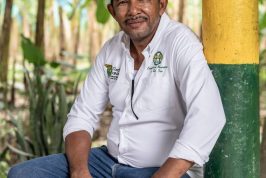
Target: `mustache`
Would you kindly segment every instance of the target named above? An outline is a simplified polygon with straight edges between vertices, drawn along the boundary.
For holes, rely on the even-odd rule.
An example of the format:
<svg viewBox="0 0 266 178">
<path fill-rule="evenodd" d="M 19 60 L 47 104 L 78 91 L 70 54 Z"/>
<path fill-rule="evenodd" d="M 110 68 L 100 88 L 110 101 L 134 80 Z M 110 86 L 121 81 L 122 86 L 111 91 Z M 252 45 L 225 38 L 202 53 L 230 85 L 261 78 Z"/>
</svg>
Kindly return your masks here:
<svg viewBox="0 0 266 178">
<path fill-rule="evenodd" d="M 149 19 L 148 18 L 144 16 L 140 15 L 136 16 L 133 16 L 129 17 L 124 21 L 127 23 L 135 22 L 139 22 L 145 20 Z"/>
</svg>

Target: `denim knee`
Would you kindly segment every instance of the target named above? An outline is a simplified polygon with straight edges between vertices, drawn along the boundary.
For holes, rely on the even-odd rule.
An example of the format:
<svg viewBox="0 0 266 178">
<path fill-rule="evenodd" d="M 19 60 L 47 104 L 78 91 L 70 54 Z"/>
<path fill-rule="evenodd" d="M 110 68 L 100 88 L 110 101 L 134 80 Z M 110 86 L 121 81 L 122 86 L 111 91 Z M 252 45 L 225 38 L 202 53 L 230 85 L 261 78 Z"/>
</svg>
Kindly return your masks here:
<svg viewBox="0 0 266 178">
<path fill-rule="evenodd" d="M 8 174 L 7 178 L 32 178 L 36 177 L 37 178 L 39 175 L 38 167 L 36 167 L 36 164 L 30 161 L 26 161 L 21 163 L 20 163 L 13 166 L 11 168 L 8 173 Z"/>
<path fill-rule="evenodd" d="M 53 154 L 55 155 L 44 156 L 46 157 L 41 157 L 26 161 L 13 166 L 9 171 L 8 176 L 8 178 L 60 178 L 67 178 L 69 173 L 67 160 L 64 154 Z"/>
<path fill-rule="evenodd" d="M 46 177 L 44 173 L 37 167 L 32 166 L 23 164 L 19 164 L 14 166 L 9 170 L 7 178 L 35 178 Z"/>
<path fill-rule="evenodd" d="M 24 168 L 23 168 L 18 165 L 14 165 L 16 166 L 11 167 L 11 169 L 9 170 L 7 178 L 22 178 L 23 177 L 25 172 Z"/>
</svg>

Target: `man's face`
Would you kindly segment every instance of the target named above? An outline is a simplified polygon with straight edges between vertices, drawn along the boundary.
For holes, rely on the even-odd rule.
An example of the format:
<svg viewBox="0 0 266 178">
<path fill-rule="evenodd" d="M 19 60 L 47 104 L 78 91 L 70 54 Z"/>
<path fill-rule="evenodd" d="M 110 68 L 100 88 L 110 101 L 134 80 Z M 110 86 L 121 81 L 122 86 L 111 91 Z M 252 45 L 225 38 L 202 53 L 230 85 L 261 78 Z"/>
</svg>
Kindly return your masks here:
<svg viewBox="0 0 266 178">
<path fill-rule="evenodd" d="M 167 4 L 167 0 L 113 0 L 112 5 L 108 5 L 109 11 L 115 19 L 119 24 L 121 29 L 127 34 L 128 34 L 133 41 L 140 41 L 151 36 L 153 36 L 160 21 L 160 17 L 164 12 Z"/>
</svg>

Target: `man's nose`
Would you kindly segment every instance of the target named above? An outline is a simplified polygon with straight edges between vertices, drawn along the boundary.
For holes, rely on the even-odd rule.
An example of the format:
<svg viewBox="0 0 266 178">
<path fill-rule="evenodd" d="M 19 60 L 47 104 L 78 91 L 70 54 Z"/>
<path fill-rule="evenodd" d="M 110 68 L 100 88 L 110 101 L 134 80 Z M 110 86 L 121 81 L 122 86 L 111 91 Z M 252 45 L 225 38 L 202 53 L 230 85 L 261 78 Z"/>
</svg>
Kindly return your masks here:
<svg viewBox="0 0 266 178">
<path fill-rule="evenodd" d="M 137 15 L 139 12 L 140 7 L 138 2 L 136 1 L 138 0 L 131 0 L 129 4 L 128 11 L 129 15 Z"/>
</svg>

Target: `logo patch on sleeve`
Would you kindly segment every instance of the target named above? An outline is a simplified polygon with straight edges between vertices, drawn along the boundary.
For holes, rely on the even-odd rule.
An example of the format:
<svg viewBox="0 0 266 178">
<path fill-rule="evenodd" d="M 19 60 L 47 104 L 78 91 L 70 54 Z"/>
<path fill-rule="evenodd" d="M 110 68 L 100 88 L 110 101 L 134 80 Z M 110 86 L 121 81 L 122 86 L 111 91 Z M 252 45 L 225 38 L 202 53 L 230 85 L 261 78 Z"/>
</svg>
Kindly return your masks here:
<svg viewBox="0 0 266 178">
<path fill-rule="evenodd" d="M 103 65 L 105 66 L 107 73 L 108 78 L 113 80 L 117 80 L 117 79 L 119 75 L 120 69 L 112 66 L 113 65 L 107 64 Z"/>
</svg>

